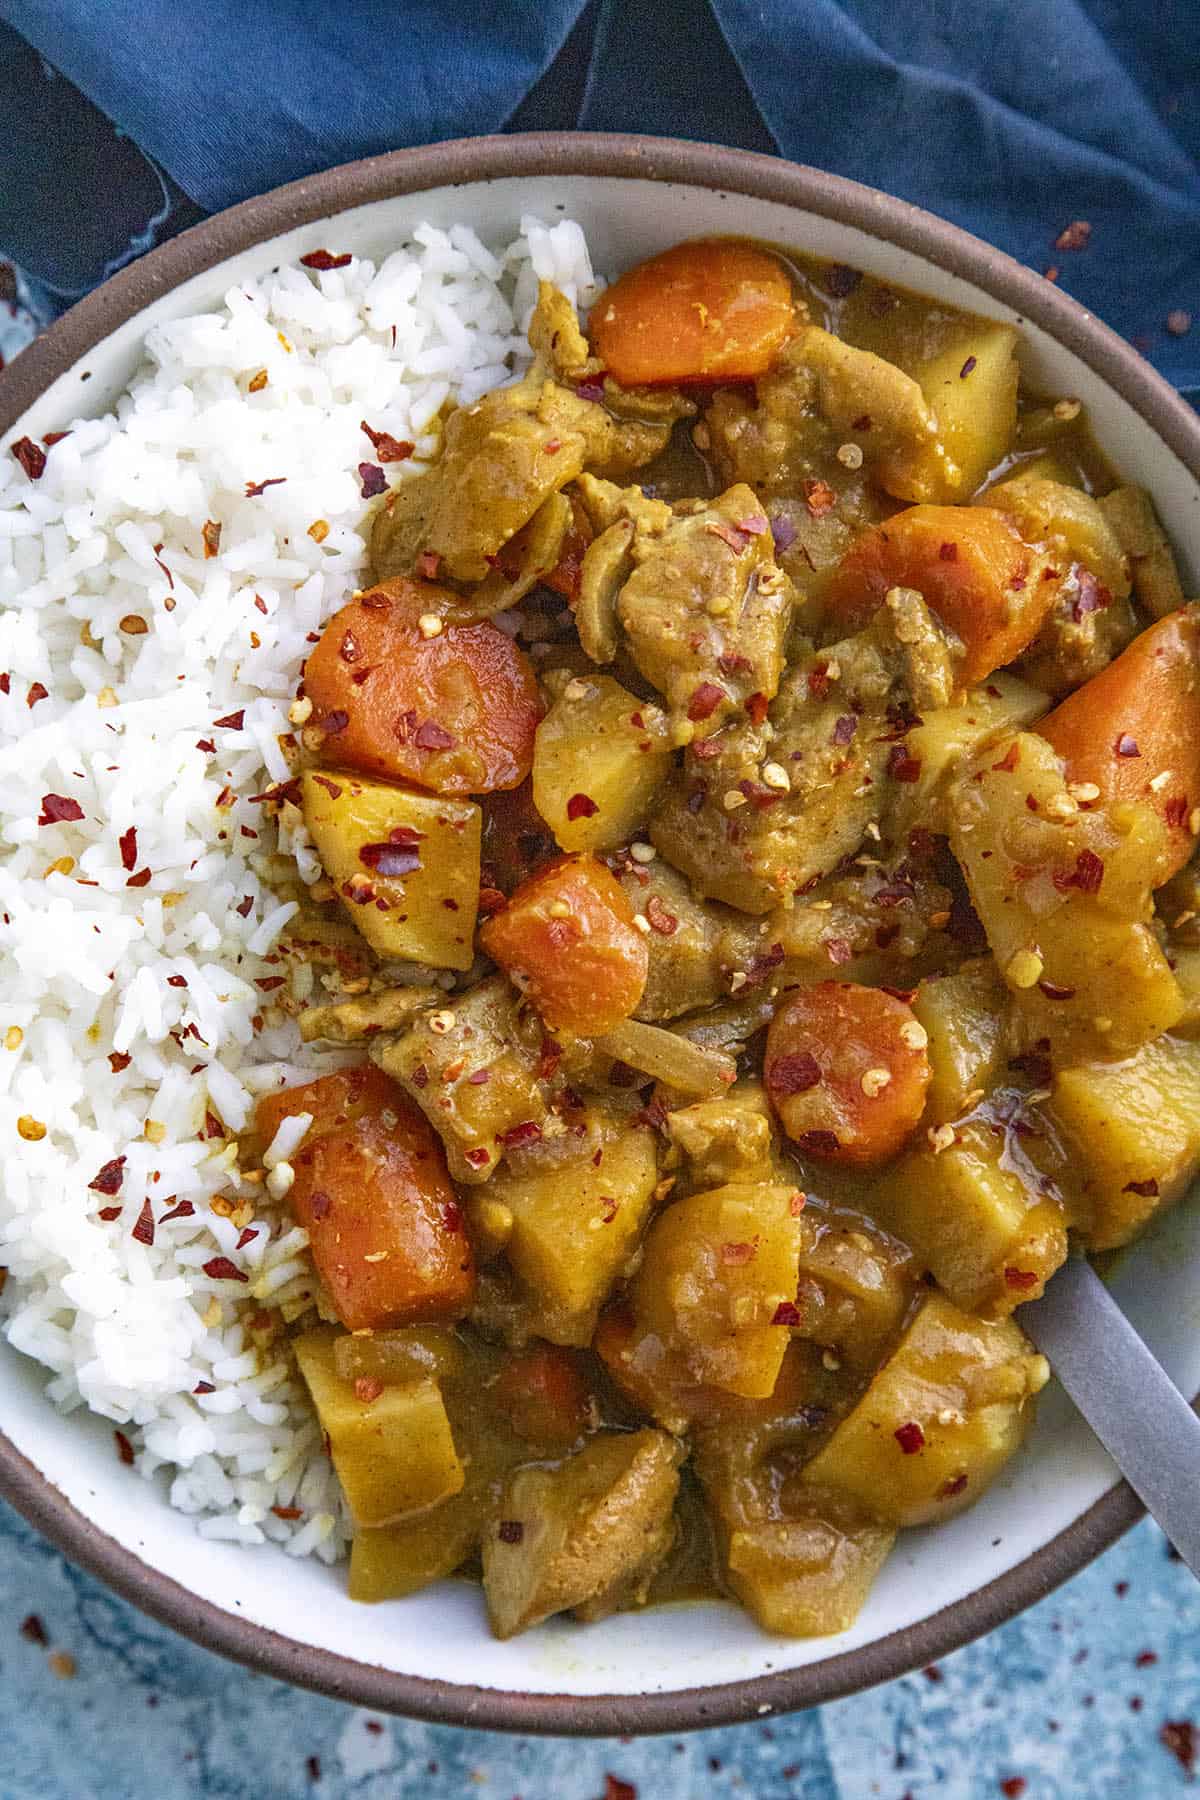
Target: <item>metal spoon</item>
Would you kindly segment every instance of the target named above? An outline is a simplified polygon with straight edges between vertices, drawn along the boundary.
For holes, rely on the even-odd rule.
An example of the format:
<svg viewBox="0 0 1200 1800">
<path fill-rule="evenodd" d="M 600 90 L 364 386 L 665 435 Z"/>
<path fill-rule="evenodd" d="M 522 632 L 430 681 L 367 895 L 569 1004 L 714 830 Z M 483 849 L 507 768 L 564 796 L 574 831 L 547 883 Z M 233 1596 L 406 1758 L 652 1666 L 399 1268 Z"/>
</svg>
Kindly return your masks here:
<svg viewBox="0 0 1200 1800">
<path fill-rule="evenodd" d="M 1043 1297 L 1020 1308 L 1019 1321 L 1046 1357 L 1071 1399 L 1192 1572 L 1200 1578 L 1200 1418 L 1131 1325 L 1091 1265 L 1077 1254 L 1052 1278 Z"/>
</svg>

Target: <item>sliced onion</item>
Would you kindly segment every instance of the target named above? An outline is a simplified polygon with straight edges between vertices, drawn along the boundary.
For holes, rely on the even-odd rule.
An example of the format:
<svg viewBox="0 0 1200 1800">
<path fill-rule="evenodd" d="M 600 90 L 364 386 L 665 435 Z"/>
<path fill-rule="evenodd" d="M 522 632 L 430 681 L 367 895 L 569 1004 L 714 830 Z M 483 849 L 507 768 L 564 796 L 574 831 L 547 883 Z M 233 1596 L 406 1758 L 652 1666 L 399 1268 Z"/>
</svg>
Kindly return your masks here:
<svg viewBox="0 0 1200 1800">
<path fill-rule="evenodd" d="M 734 1060 L 718 1051 L 703 1047 L 664 1028 L 629 1019 L 595 1042 L 596 1050 L 686 1094 L 702 1098 L 714 1098 L 727 1092 L 737 1076 Z"/>
</svg>

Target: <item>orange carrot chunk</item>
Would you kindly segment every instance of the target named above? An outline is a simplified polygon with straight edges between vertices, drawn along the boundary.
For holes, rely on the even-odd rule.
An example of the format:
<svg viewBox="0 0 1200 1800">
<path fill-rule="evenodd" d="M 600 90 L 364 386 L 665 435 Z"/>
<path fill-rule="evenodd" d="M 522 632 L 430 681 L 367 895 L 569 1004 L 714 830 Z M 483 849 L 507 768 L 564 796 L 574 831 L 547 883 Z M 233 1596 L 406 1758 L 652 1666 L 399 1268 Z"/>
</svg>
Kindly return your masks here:
<svg viewBox="0 0 1200 1800">
<path fill-rule="evenodd" d="M 827 594 L 828 617 L 849 632 L 866 625 L 893 586 L 918 589 L 937 618 L 960 638 L 965 649 L 958 673 L 963 684 L 976 682 L 1016 658 L 1036 636 L 1059 591 L 1061 572 L 1023 541 L 1010 520 L 994 508 L 917 505 L 856 537 L 834 573 Z"/>
<path fill-rule="evenodd" d="M 314 1122 L 290 1161 L 295 1176 L 287 1197 L 294 1217 L 309 1233 L 312 1258 L 341 1322 L 350 1330 L 391 1328 L 424 1320 L 459 1318 L 469 1310 L 474 1297 L 475 1276 L 472 1251 L 440 1144 L 423 1116 L 389 1077 L 372 1068 L 342 1072 L 264 1099 L 258 1109 L 256 1127 L 266 1142 L 284 1116 L 312 1112 Z"/>
<path fill-rule="evenodd" d="M 517 1435 L 530 1442 L 553 1447 L 563 1447 L 575 1441 L 587 1427 L 590 1410 L 588 1385 L 581 1371 L 578 1354 L 551 1343 L 536 1342 L 505 1363 L 490 1394 L 496 1405 L 507 1417 Z"/>
<path fill-rule="evenodd" d="M 444 622 L 436 635 L 425 636 L 419 621 L 437 617 L 458 598 L 433 585 L 400 576 L 349 601 L 330 621 L 305 664 L 304 690 L 314 707 L 307 728 L 319 734 L 323 761 L 450 795 L 478 794 L 518 786 L 531 769 L 534 735 L 543 710 L 535 677 L 526 656 L 507 635 L 487 622 L 465 625 Z"/>
<path fill-rule="evenodd" d="M 791 288 L 783 263 L 770 254 L 732 239 L 683 243 L 632 268 L 601 296 L 591 312 L 590 327 L 594 349 L 616 381 L 626 386 L 750 380 L 765 373 L 796 326 Z"/>
<path fill-rule="evenodd" d="M 632 905 L 608 868 L 591 854 L 557 858 L 520 884 L 504 909 L 484 923 L 479 935 L 484 949 L 528 995 L 549 1027 L 585 1036 L 605 1033 L 630 1015 L 641 997 L 649 968 L 646 942 L 635 926 Z"/>
<path fill-rule="evenodd" d="M 768 1031 L 764 1069 L 767 1092 L 786 1132 L 807 1155 L 861 1168 L 881 1163 L 899 1152 L 920 1118 L 930 1077 L 926 1034 L 909 1005 L 880 989 L 830 981 L 797 990 L 778 1008 Z"/>
<path fill-rule="evenodd" d="M 1168 828 L 1167 860 L 1158 881 L 1166 880 L 1190 859 L 1198 835 L 1190 822 L 1200 803 L 1200 605 L 1192 605 L 1167 615 L 1136 638 L 1121 655 L 1062 702 L 1036 728 L 1064 759 L 1069 782 L 1095 784 L 1103 804 L 1139 800 L 1150 802 Z"/>
</svg>

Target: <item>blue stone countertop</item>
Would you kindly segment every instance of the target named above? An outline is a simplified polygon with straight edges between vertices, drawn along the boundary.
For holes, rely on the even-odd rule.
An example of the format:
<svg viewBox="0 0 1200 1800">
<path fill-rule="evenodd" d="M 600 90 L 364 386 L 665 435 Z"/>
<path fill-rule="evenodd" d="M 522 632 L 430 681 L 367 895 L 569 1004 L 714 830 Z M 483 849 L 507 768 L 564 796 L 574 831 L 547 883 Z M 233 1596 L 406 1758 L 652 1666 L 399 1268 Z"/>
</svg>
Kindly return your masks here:
<svg viewBox="0 0 1200 1800">
<path fill-rule="evenodd" d="M 1148 1800 L 1186 1792 L 1192 1751 L 1200 1745 L 1200 1589 L 1152 1525 L 1145 1522 L 1073 1582 L 983 1641 L 883 1688 L 790 1718 L 676 1737 L 629 1740 L 529 1739 L 410 1723 L 348 1706 L 245 1672 L 150 1622 L 72 1565 L 5 1507 L 0 1510 L 0 1800 L 294 1800 L 679 1800 L 972 1800 L 1007 1795 L 1012 1800 Z"/>
</svg>

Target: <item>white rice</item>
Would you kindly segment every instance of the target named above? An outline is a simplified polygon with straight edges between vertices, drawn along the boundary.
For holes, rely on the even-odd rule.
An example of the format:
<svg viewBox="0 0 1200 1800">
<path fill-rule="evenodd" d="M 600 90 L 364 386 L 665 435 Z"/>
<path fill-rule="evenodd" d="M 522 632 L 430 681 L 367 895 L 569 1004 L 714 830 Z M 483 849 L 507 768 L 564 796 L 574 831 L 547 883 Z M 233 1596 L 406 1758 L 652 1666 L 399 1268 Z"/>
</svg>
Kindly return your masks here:
<svg viewBox="0 0 1200 1800">
<path fill-rule="evenodd" d="M 147 1478 L 155 1475 L 203 1533 L 336 1560 L 349 1537 L 339 1494 L 310 1405 L 283 1349 L 255 1347 L 248 1323 L 265 1305 L 297 1317 L 314 1291 L 304 1235 L 260 1186 L 235 1184 L 233 1135 L 247 1125 L 258 1093 L 306 1078 L 331 1060 L 302 1047 L 294 1020 L 270 997 L 282 971 L 298 999 L 312 980 L 273 949 L 294 910 L 271 891 L 271 854 L 291 850 L 309 883 L 321 872 L 301 833 L 273 826 L 252 798 L 290 773 L 280 740 L 309 639 L 355 587 L 365 554 L 359 464 L 375 460 L 360 421 L 417 445 L 413 461 L 384 468 L 394 482 L 428 465 L 446 401 L 472 402 L 528 360 L 522 331 L 543 275 L 586 308 L 595 291 L 581 228 L 526 219 L 517 242 L 495 255 L 466 227 L 421 227 L 378 267 L 364 259 L 325 273 L 292 267 L 230 290 L 220 311 L 152 328 L 143 367 L 112 416 L 75 422 L 32 483 L 5 447 L 0 463 L 0 919 L 0 1264 L 7 1268 L 3 1332 L 51 1373 L 46 1392 L 65 1412 L 83 1405 L 115 1422 Z M 45 794 L 77 801 L 82 821 L 39 824 Z M 271 1168 L 286 1164 L 301 1134 L 285 1123 L 269 1148 Z M 125 1158 L 116 1194 L 88 1186 L 116 1158 Z M 205 521 L 220 523 L 219 553 L 204 556 Z M 244 1280 L 204 1271 L 222 1256 Z"/>
</svg>

